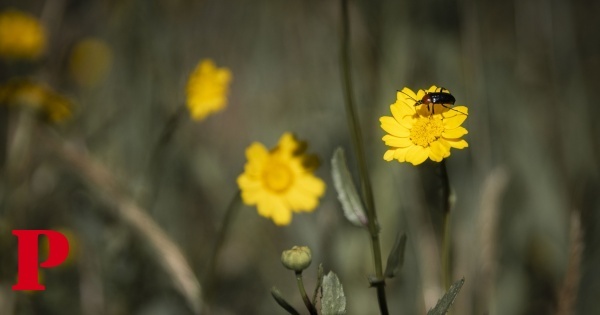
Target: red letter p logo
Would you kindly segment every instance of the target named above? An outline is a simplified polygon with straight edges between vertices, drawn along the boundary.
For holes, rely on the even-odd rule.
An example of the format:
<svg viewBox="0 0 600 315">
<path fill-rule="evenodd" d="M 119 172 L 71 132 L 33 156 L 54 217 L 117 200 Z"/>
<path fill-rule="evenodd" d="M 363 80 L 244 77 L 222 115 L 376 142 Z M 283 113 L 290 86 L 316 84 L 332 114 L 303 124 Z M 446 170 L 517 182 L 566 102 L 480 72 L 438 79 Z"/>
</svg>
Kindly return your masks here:
<svg viewBox="0 0 600 315">
<path fill-rule="evenodd" d="M 38 276 L 38 241 L 39 235 L 45 235 L 48 239 L 49 248 L 47 260 L 39 264 L 39 267 L 46 268 L 50 268 L 58 266 L 67 258 L 69 250 L 69 246 L 67 238 L 62 234 L 56 231 L 50 230 L 13 230 L 13 235 L 16 235 L 18 239 L 18 276 L 17 283 L 11 288 L 14 290 L 45 290 L 45 286 L 39 283 Z"/>
</svg>

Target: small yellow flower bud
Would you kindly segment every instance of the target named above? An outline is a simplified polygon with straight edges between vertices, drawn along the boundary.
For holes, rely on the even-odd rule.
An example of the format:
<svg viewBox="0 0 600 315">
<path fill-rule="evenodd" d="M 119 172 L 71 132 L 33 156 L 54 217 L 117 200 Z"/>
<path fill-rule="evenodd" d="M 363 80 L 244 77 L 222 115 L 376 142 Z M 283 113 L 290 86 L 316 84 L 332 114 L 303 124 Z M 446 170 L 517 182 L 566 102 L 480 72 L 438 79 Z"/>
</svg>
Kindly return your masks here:
<svg viewBox="0 0 600 315">
<path fill-rule="evenodd" d="M 291 248 L 293 249 L 283 251 L 281 258 L 283 265 L 288 269 L 300 272 L 305 269 L 311 264 L 312 258 L 311 250 L 306 246 L 295 246 Z"/>
</svg>

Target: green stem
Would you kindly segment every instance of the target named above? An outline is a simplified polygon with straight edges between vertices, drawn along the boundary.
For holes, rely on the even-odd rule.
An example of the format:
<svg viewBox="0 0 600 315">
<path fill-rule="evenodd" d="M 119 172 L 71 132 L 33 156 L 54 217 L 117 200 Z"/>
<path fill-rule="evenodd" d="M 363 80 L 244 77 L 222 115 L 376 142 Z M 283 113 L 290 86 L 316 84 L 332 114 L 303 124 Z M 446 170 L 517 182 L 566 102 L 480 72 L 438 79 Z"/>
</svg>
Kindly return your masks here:
<svg viewBox="0 0 600 315">
<path fill-rule="evenodd" d="M 363 198 L 365 200 L 368 220 L 368 228 L 371 238 L 371 244 L 376 276 L 377 280 L 373 284 L 377 289 L 378 300 L 381 314 L 387 315 L 388 313 L 385 291 L 385 281 L 383 274 L 381 251 L 379 237 L 379 230 L 375 208 L 373 194 L 367 167 L 361 131 L 356 112 L 354 103 L 350 61 L 350 32 L 348 6 L 348 0 L 341 0 L 341 16 L 342 26 L 341 45 L 340 49 L 341 59 L 342 76 L 347 119 L 353 143 L 354 150 L 357 157 Z"/>
<path fill-rule="evenodd" d="M 203 282 L 205 299 L 207 305 L 212 300 L 214 293 L 214 284 L 216 268 L 220 251 L 225 240 L 234 217 L 237 213 L 237 211 L 240 207 L 241 196 L 241 192 L 238 190 L 230 202 L 226 211 L 223 221 L 218 230 L 214 245 L 212 249 L 206 269 Z"/>
<path fill-rule="evenodd" d="M 311 315 L 318 315 L 317 311 L 313 304 L 311 302 L 306 293 L 303 283 L 302 275 L 302 271 L 296 271 L 295 273 L 298 287 L 304 303 L 309 311 Z"/>
<path fill-rule="evenodd" d="M 151 212 L 155 208 L 155 204 L 160 192 L 161 177 L 162 177 L 164 169 L 163 164 L 164 156 L 164 152 L 183 119 L 187 110 L 185 106 L 180 106 L 175 113 L 173 113 L 165 123 L 162 129 L 157 142 L 150 153 L 150 159 L 147 168 L 147 173 L 149 177 L 149 181 L 151 184 L 151 192 L 148 196 L 146 203 L 147 203 L 147 207 Z"/>
<path fill-rule="evenodd" d="M 451 253 L 451 242 L 450 221 L 451 207 L 449 178 L 445 161 L 443 159 L 440 165 L 442 185 L 442 200 L 443 222 L 442 247 L 442 255 L 441 259 L 442 263 L 442 270 L 443 284 L 446 291 L 450 288 L 452 280 Z"/>
<path fill-rule="evenodd" d="M 290 314 L 295 315 L 300 315 L 300 313 L 283 298 L 281 294 L 277 288 L 273 287 L 271 290 L 271 293 L 276 302 L 284 309 Z"/>
</svg>

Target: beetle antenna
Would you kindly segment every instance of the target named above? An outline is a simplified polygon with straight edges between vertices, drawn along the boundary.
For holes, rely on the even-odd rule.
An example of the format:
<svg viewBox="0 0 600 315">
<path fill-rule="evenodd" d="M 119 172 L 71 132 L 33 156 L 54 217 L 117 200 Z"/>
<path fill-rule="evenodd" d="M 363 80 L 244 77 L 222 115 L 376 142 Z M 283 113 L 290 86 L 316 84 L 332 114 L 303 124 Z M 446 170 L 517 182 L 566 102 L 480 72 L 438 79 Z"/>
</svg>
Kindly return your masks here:
<svg viewBox="0 0 600 315">
<path fill-rule="evenodd" d="M 468 114 L 462 112 L 451 107 L 444 104 L 438 104 L 450 110 L 456 111 L 457 112 L 466 116 L 468 116 Z"/>
<path fill-rule="evenodd" d="M 413 98 L 409 95 L 406 93 L 402 91 L 399 90 L 397 91 L 407 96 L 407 97 L 409 97 L 404 99 L 409 99 L 414 101 L 416 102 L 415 105 L 416 106 L 421 104 L 421 101 L 417 100 Z"/>
</svg>

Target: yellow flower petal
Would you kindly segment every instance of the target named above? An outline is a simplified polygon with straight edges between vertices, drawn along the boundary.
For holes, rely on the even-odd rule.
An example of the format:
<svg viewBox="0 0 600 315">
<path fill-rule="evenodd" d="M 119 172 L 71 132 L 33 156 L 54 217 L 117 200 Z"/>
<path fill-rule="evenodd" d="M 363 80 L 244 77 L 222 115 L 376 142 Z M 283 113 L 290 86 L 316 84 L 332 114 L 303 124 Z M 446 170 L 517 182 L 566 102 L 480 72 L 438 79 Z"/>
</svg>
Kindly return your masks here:
<svg viewBox="0 0 600 315">
<path fill-rule="evenodd" d="M 411 106 L 413 106 L 417 99 L 418 101 L 419 99 L 415 93 L 410 89 L 406 87 L 404 87 L 401 91 L 397 92 L 397 100 L 400 100 Z"/>
<path fill-rule="evenodd" d="M 391 161 L 395 158 L 394 157 L 395 150 L 387 150 L 384 154 L 383 159 L 386 161 Z"/>
<path fill-rule="evenodd" d="M 253 160 L 258 159 L 262 161 L 263 160 L 267 158 L 268 154 L 267 150 L 266 149 L 262 144 L 257 142 L 253 142 L 247 149 L 246 152 L 246 156 L 248 160 Z"/>
<path fill-rule="evenodd" d="M 413 118 L 410 116 L 406 116 L 400 121 L 397 122 L 403 127 L 407 129 L 411 129 L 413 125 L 414 118 Z"/>
<path fill-rule="evenodd" d="M 445 130 L 442 134 L 443 137 L 446 138 L 459 138 L 468 133 L 468 131 L 463 127 L 458 127 L 454 129 L 445 129 Z"/>
<path fill-rule="evenodd" d="M 394 151 L 394 159 L 398 160 L 398 162 L 406 162 L 406 158 L 407 152 L 413 147 L 407 147 L 405 148 L 399 148 L 395 150 Z"/>
<path fill-rule="evenodd" d="M 285 226 L 290 224 L 291 223 L 292 215 L 291 211 L 287 210 L 283 211 L 278 211 L 273 214 L 272 218 L 274 223 L 279 226 Z"/>
<path fill-rule="evenodd" d="M 270 200 L 269 205 L 271 209 L 270 215 L 275 224 L 280 226 L 287 225 L 291 222 L 292 215 L 291 211 L 282 199 L 278 197 L 272 197 Z"/>
<path fill-rule="evenodd" d="M 444 118 L 443 120 L 445 129 L 453 129 L 457 128 L 465 121 L 468 116 L 459 114 L 449 118 Z"/>
<path fill-rule="evenodd" d="M 467 141 L 461 139 L 461 140 L 446 139 L 446 140 L 450 146 L 454 148 L 461 149 L 468 147 L 468 145 Z"/>
<path fill-rule="evenodd" d="M 412 146 L 408 151 L 406 155 L 406 161 L 412 163 L 413 165 L 417 165 L 422 163 L 428 158 L 429 154 L 429 150 L 420 146 Z"/>
<path fill-rule="evenodd" d="M 430 146 L 430 158 L 434 161 L 439 162 L 444 158 L 448 156 L 449 156 L 449 148 L 445 146 L 439 141 L 434 141 Z"/>
<path fill-rule="evenodd" d="M 468 108 L 465 106 L 455 106 L 450 108 L 442 114 L 446 118 L 453 117 L 459 115 L 468 115 Z"/>
<path fill-rule="evenodd" d="M 387 135 L 383 137 L 383 139 L 386 145 L 393 147 L 402 148 L 410 146 L 415 144 L 407 137 L 396 137 L 391 135 Z"/>
<path fill-rule="evenodd" d="M 444 159 L 443 158 L 441 155 L 437 155 L 434 151 L 430 149 L 429 152 L 429 156 L 428 154 L 429 159 L 435 162 L 440 162 Z"/>
<path fill-rule="evenodd" d="M 383 129 L 390 134 L 400 137 L 410 135 L 410 131 L 405 127 L 404 127 L 397 122 L 394 118 L 387 116 L 385 116 L 380 118 L 381 125 L 382 129 Z"/>
<path fill-rule="evenodd" d="M 250 189 L 245 189 L 241 194 L 243 202 L 248 205 L 255 205 L 259 203 L 260 201 L 264 199 L 264 195 L 260 189 L 256 189 L 248 190 Z"/>
<path fill-rule="evenodd" d="M 290 206 L 293 211 L 298 212 L 303 211 L 308 212 L 312 212 L 316 207 L 318 203 L 318 199 L 315 197 L 311 197 L 307 198 L 308 194 L 300 187 L 294 187 L 287 193 L 285 197 Z"/>
<path fill-rule="evenodd" d="M 323 195 L 325 191 L 326 186 L 322 180 L 312 175 L 304 175 L 306 176 L 301 176 L 296 179 L 296 184 L 300 187 L 305 191 L 308 192 L 317 197 L 319 197 Z"/>
<path fill-rule="evenodd" d="M 391 111 L 394 118 L 399 121 L 400 120 L 406 116 L 411 116 L 415 114 L 416 110 L 414 105 L 414 101 L 412 104 L 408 104 L 404 102 L 401 101 L 400 100 L 390 106 L 390 111 Z"/>
<path fill-rule="evenodd" d="M 263 194 L 256 204 L 258 214 L 264 217 L 270 218 L 274 208 L 272 205 L 272 197 L 271 197 L 267 194 Z M 250 193 L 242 191 L 242 199 L 246 205 L 254 205 L 251 203 L 246 203 L 246 200 L 252 200 L 252 197 L 247 196 Z M 245 199 L 244 195 L 246 195 Z"/>
<path fill-rule="evenodd" d="M 249 175 L 244 173 L 239 176 L 238 175 L 237 182 L 239 187 L 245 190 L 252 190 L 256 189 L 260 187 L 260 183 L 258 183 L 252 179 Z"/>
</svg>

